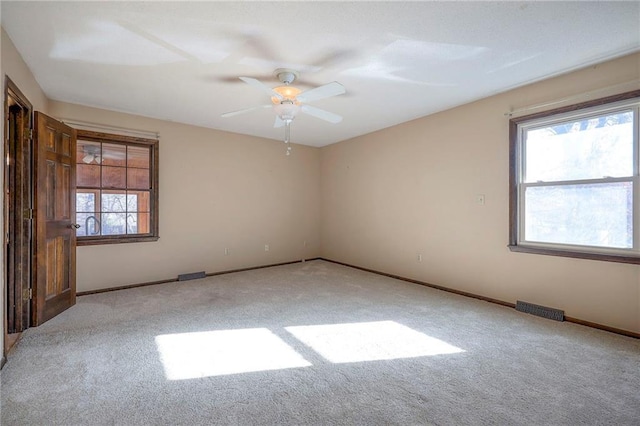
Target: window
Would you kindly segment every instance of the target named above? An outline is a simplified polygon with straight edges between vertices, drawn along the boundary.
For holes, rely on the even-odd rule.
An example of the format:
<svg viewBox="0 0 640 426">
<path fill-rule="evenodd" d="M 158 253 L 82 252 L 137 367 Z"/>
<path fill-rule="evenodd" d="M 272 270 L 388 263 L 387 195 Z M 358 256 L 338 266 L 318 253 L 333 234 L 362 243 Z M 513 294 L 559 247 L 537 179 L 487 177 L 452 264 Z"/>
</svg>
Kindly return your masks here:
<svg viewBox="0 0 640 426">
<path fill-rule="evenodd" d="M 639 169 L 640 157 L 639 134 L 640 90 L 611 97 L 529 116 L 512 119 L 510 123 L 510 170 L 511 175 L 510 206 L 510 249 L 515 251 L 640 264 L 640 186 Z"/>
<path fill-rule="evenodd" d="M 158 237 L 158 140 L 99 133 L 79 129 L 77 133 L 76 174 L 76 216 L 78 245 L 83 245 L 151 241 L 156 241 Z"/>
</svg>

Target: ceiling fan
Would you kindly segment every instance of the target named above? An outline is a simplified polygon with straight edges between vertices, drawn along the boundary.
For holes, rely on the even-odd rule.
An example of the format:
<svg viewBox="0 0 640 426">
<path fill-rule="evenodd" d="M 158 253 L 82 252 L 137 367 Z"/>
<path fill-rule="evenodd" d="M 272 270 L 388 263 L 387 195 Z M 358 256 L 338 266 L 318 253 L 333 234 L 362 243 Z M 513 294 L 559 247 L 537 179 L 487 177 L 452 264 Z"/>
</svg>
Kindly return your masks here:
<svg viewBox="0 0 640 426">
<path fill-rule="evenodd" d="M 111 160 L 122 160 L 126 159 L 126 153 L 124 152 L 109 150 L 103 150 L 100 145 L 86 144 L 82 144 L 80 141 L 83 156 L 82 157 L 82 162 L 86 164 L 96 163 L 97 164 L 101 164 L 104 159 Z"/>
<path fill-rule="evenodd" d="M 285 126 L 285 134 L 284 141 L 288 145 L 290 141 L 290 124 L 300 112 L 307 114 L 334 124 L 341 122 L 342 116 L 307 104 L 307 103 L 343 94 L 347 91 L 342 84 L 335 81 L 318 87 L 303 91 L 291 85 L 299 76 L 298 72 L 290 69 L 278 68 L 274 73 L 283 86 L 272 88 L 254 78 L 246 77 L 238 77 L 244 82 L 268 94 L 271 98 L 271 103 L 222 114 L 222 117 L 229 117 L 262 109 L 272 108 L 276 114 L 274 128 Z M 287 145 L 286 155 L 290 155 L 291 146 Z"/>
</svg>

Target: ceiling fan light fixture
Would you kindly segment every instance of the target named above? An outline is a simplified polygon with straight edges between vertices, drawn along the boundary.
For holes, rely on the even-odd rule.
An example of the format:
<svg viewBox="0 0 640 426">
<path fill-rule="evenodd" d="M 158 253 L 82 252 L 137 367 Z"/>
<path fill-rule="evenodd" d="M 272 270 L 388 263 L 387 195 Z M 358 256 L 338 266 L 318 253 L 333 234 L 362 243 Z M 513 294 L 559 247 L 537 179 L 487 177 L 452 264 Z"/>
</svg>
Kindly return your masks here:
<svg viewBox="0 0 640 426">
<path fill-rule="evenodd" d="M 82 158 L 82 162 L 86 164 L 90 164 L 94 162 L 97 164 L 101 164 L 103 160 L 101 156 L 102 155 L 96 154 L 88 153 Z"/>
<path fill-rule="evenodd" d="M 295 87 L 286 85 L 284 86 L 280 86 L 273 89 L 276 92 L 281 95 L 283 99 L 281 99 L 275 96 L 272 96 L 271 99 L 274 104 L 280 104 L 284 100 L 291 101 L 297 103 L 296 96 L 302 92 L 301 90 Z"/>
<path fill-rule="evenodd" d="M 285 122 L 291 122 L 296 116 L 299 112 L 301 107 L 293 102 L 285 102 L 274 105 L 273 104 L 273 108 L 278 117 Z"/>
</svg>

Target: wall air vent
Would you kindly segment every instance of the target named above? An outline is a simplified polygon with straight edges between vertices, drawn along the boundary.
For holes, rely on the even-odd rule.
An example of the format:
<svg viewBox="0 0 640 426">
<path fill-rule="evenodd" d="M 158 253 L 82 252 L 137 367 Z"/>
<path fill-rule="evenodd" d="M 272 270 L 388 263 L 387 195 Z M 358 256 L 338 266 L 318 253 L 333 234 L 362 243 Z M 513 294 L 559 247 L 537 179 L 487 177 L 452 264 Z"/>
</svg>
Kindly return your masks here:
<svg viewBox="0 0 640 426">
<path fill-rule="evenodd" d="M 185 281 L 189 280 L 205 278 L 206 276 L 205 272 L 203 271 L 199 271 L 201 272 L 196 272 L 178 275 L 178 281 Z"/>
<path fill-rule="evenodd" d="M 521 301 L 517 301 L 515 309 L 521 312 L 527 313 L 538 316 L 558 321 L 564 321 L 564 311 L 556 309 L 533 304 L 531 303 Z"/>
</svg>

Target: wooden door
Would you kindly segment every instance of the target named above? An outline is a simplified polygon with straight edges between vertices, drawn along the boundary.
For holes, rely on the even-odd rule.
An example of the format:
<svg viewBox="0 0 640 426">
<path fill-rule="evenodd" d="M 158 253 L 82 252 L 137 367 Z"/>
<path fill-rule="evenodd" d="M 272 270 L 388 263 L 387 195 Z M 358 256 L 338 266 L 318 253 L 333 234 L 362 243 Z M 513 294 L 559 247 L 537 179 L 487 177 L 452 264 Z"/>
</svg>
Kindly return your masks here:
<svg viewBox="0 0 640 426">
<path fill-rule="evenodd" d="M 39 112 L 35 112 L 34 157 L 35 186 L 34 190 L 35 222 L 35 270 L 33 297 L 34 307 L 32 319 L 34 327 L 39 325 L 74 305 L 76 300 L 75 273 L 75 262 L 76 240 L 75 229 L 76 167 L 75 162 L 76 140 L 75 130 Z"/>
</svg>

